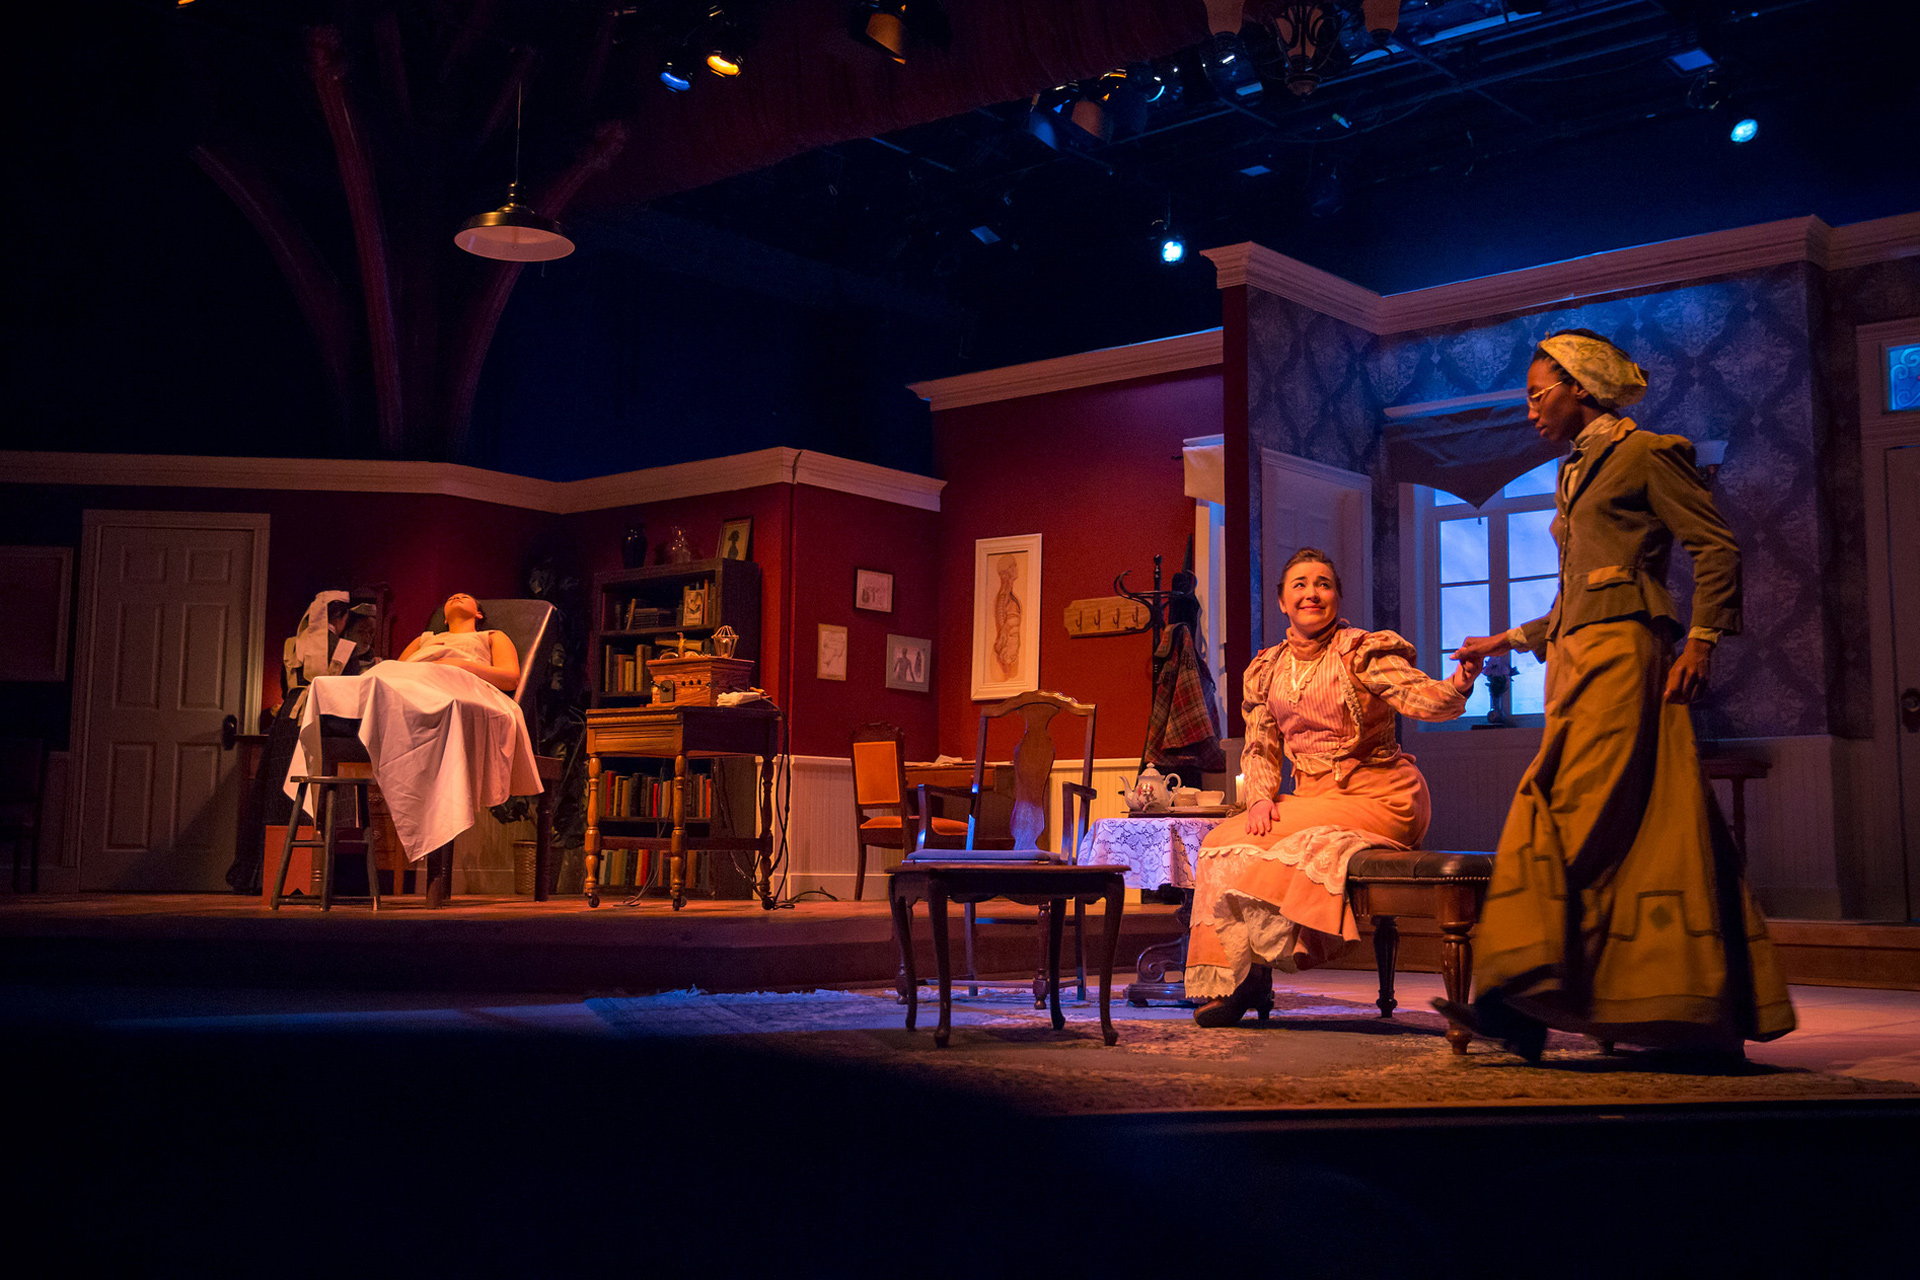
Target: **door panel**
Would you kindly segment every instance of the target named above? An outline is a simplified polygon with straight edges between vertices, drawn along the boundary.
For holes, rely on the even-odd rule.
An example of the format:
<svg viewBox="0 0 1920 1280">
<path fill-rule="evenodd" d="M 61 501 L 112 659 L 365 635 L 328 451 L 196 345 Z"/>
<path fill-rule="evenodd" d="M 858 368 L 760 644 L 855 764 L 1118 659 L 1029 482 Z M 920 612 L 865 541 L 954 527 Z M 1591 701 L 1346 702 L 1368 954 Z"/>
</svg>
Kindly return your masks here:
<svg viewBox="0 0 1920 1280">
<path fill-rule="evenodd" d="M 256 531 L 223 526 L 212 516 L 206 528 L 142 522 L 132 513 L 120 524 L 107 517 L 97 523 L 93 573 L 86 584 L 92 610 L 91 651 L 81 656 L 93 675 L 86 701 L 79 832 L 80 884 L 84 889 L 219 890 L 232 857 L 235 815 L 234 755 L 220 748 L 221 724 L 228 715 L 245 718 Z"/>
<path fill-rule="evenodd" d="M 1895 695 L 1901 702 L 1892 709 L 1899 751 L 1901 827 L 1907 862 L 1908 916 L 1920 920 L 1920 576 L 1911 567 L 1920 561 L 1920 506 L 1912 499 L 1920 493 L 1920 445 L 1888 449 L 1885 455 L 1891 612 L 1893 623 Z"/>
</svg>

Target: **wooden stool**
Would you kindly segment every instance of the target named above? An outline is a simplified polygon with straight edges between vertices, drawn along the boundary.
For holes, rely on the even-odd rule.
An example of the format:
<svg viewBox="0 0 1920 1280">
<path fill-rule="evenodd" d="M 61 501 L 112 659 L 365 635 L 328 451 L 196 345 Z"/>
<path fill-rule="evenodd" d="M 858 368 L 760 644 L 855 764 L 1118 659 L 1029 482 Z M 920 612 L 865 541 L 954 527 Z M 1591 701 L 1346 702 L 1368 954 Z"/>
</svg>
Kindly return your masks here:
<svg viewBox="0 0 1920 1280">
<path fill-rule="evenodd" d="M 293 802 L 293 820 L 289 823 L 269 908 L 277 911 L 283 902 L 291 900 L 285 892 L 285 881 L 293 849 L 297 847 L 316 848 L 323 852 L 320 871 L 321 891 L 318 904 L 323 912 L 332 909 L 334 857 L 337 833 L 337 790 L 344 788 L 351 789 L 357 824 L 364 831 L 368 824 L 368 788 L 372 782 L 371 776 L 301 775 L 296 778 L 297 787 Z M 300 818 L 310 791 L 319 795 L 315 839 L 299 840 Z M 373 841 L 365 843 L 366 870 L 373 909 L 379 911 L 380 895 Z"/>
<path fill-rule="evenodd" d="M 1471 993 L 1472 959 L 1470 935 L 1488 891 L 1494 859 L 1493 854 L 1374 848 L 1354 855 L 1347 868 L 1347 896 L 1356 917 L 1371 917 L 1380 987 L 1377 1002 L 1381 1017 L 1390 1017 L 1395 1009 L 1394 976 L 1398 944 L 1397 917 L 1436 918 L 1443 936 L 1441 971 L 1448 1000 L 1467 1004 Z M 1464 1054 L 1471 1036 L 1464 1029 L 1450 1025 L 1446 1035 L 1455 1054 Z"/>
</svg>

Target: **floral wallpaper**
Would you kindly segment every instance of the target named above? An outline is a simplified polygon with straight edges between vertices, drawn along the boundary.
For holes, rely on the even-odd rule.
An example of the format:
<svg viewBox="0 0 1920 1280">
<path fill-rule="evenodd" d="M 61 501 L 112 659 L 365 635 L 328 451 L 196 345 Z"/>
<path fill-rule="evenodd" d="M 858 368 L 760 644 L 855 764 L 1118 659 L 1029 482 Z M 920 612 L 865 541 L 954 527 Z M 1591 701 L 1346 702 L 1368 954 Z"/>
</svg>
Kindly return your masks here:
<svg viewBox="0 0 1920 1280">
<path fill-rule="evenodd" d="M 1574 306 L 1378 337 L 1259 290 L 1249 290 L 1249 421 L 1253 444 L 1369 474 L 1375 481 L 1376 619 L 1391 627 L 1399 616 L 1398 513 L 1395 478 L 1385 473 L 1380 438 L 1384 407 L 1521 387 L 1534 344 L 1558 328 L 1585 327 L 1614 339 L 1648 370 L 1650 391 L 1630 415 L 1646 429 L 1729 443 L 1713 493 L 1744 551 L 1745 630 L 1727 643 L 1699 723 L 1708 737 L 1865 733 L 1865 638 L 1851 615 L 1864 589 L 1852 326 L 1920 312 L 1920 263 L 1908 260 L 1829 274 L 1802 263 Z M 1684 603 L 1690 572 L 1680 551 L 1672 583 Z"/>
</svg>

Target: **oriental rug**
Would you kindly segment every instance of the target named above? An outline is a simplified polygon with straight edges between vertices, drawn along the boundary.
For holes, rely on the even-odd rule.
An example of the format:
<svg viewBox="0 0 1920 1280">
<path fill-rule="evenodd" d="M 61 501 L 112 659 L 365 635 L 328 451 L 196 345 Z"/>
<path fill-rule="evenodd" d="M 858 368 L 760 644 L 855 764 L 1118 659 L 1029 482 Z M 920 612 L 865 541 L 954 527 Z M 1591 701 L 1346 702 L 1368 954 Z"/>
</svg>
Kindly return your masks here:
<svg viewBox="0 0 1920 1280">
<path fill-rule="evenodd" d="M 1465 1057 L 1454 1054 L 1444 1039 L 1444 1019 L 1425 1009 L 1403 1008 L 1384 1020 L 1370 1004 L 1277 987 L 1273 1017 L 1264 1028 L 1250 1015 L 1239 1029 L 1197 1028 L 1183 1008 L 1132 1009 L 1116 1001 L 1117 1047 L 1102 1046 L 1096 1004 L 1063 1001 L 1069 1025 L 1057 1033 L 1023 987 L 984 988 L 977 998 L 955 1000 L 951 1045 L 936 1050 L 931 1036 L 938 1001 L 922 998 L 919 1030 L 904 1029 L 904 1009 L 891 991 L 719 994 L 685 991 L 648 996 L 594 998 L 587 1003 L 617 1036 L 640 1038 L 725 1038 L 773 1053 L 882 1070 L 926 1083 L 976 1092 L 1040 1114 L 1251 1109 L 1565 1105 L 1712 1104 L 1920 1098 L 1916 1084 L 1751 1064 L 1711 1072 L 1659 1055 L 1623 1050 L 1609 1055 L 1585 1038 L 1554 1033 L 1540 1066 L 1532 1066 L 1494 1046 L 1476 1042 Z"/>
</svg>

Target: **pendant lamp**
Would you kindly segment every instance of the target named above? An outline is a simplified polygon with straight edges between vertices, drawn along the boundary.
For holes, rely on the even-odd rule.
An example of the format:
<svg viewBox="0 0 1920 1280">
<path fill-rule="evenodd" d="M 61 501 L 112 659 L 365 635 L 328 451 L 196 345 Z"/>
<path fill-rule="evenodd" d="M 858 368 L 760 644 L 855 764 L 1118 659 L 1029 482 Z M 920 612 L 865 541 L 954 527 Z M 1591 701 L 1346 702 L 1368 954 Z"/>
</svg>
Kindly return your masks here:
<svg viewBox="0 0 1920 1280">
<path fill-rule="evenodd" d="M 575 243 L 566 236 L 558 222 L 539 214 L 519 201 L 520 148 L 524 90 L 521 85 L 518 95 L 516 112 L 514 180 L 510 185 L 507 203 L 497 209 L 476 215 L 465 222 L 454 238 L 455 244 L 464 251 L 490 259 L 515 262 L 549 261 L 567 256 L 575 250 Z"/>
</svg>

